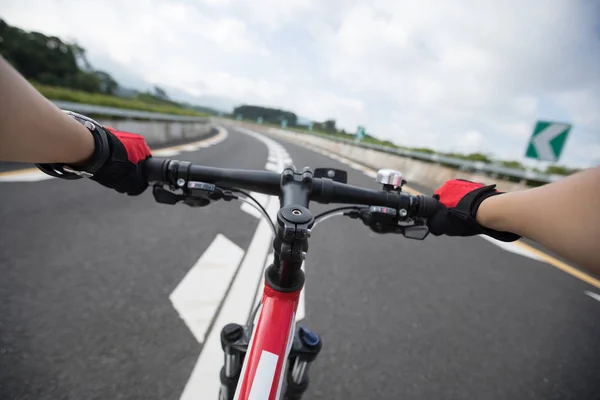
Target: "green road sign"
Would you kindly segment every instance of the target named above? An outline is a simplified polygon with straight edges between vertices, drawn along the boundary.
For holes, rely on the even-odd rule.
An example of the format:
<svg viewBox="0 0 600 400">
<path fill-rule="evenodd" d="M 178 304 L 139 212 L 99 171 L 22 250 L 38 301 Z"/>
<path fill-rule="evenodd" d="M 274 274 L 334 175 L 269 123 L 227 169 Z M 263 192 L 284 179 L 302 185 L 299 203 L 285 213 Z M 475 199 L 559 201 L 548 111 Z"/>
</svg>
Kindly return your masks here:
<svg viewBox="0 0 600 400">
<path fill-rule="evenodd" d="M 259 124 L 263 124 L 263 117 L 258 117 L 257 119 L 257 123 Z"/>
<path fill-rule="evenodd" d="M 281 121 L 281 127 L 283 128 L 287 128 L 288 122 L 288 121 L 284 119 L 284 120 Z"/>
<path fill-rule="evenodd" d="M 571 128 L 570 124 L 545 121 L 537 121 L 526 151 L 526 157 L 543 161 L 557 162 L 563 150 Z"/>
<path fill-rule="evenodd" d="M 357 130 L 355 135 L 355 139 L 358 141 L 362 140 L 366 135 L 366 131 L 364 127 L 358 125 Z"/>
<path fill-rule="evenodd" d="M 313 129 L 313 122 L 309 122 L 308 127 L 309 131 L 311 131 L 312 133 Z"/>
<path fill-rule="evenodd" d="M 236 118 L 238 120 L 242 120 L 242 116 L 243 118 L 242 114 L 238 114 Z"/>
</svg>

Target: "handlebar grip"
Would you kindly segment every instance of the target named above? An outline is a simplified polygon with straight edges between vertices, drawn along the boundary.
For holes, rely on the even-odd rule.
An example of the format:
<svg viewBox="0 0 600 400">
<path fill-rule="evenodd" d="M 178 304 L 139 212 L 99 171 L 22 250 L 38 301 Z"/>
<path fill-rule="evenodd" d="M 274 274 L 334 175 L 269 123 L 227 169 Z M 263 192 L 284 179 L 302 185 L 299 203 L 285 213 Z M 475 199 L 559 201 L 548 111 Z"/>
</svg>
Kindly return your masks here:
<svg viewBox="0 0 600 400">
<path fill-rule="evenodd" d="M 419 202 L 419 206 L 417 210 L 416 216 L 426 218 L 430 217 L 434 214 L 439 210 L 441 204 L 439 201 L 432 197 L 422 195 L 418 195 Z"/>
<path fill-rule="evenodd" d="M 161 158 L 151 157 L 141 162 L 142 169 L 144 178 L 149 182 L 160 182 L 164 181 L 165 175 L 165 165 L 168 160 Z"/>
</svg>

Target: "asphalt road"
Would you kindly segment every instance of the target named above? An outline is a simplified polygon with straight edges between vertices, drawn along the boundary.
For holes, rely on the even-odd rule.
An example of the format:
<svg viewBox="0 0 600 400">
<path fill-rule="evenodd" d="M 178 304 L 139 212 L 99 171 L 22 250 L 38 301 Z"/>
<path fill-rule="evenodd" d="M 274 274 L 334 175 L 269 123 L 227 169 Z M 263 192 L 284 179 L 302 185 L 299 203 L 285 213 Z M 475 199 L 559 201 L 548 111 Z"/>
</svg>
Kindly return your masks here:
<svg viewBox="0 0 600 400">
<path fill-rule="evenodd" d="M 306 316 L 304 323 L 321 334 L 325 346 L 312 368 L 308 399 L 600 399 L 600 302 L 583 292 L 599 290 L 547 264 L 508 252 L 480 238 L 430 237 L 422 242 L 371 233 L 360 222 L 334 217 L 315 228 L 306 265 Z M 234 205 L 220 202 L 201 209 L 156 204 L 149 191 L 138 197 L 127 197 L 107 190 L 90 181 L 49 180 L 37 182 L 0 183 L 0 399 L 179 399 L 202 348 L 173 308 L 168 296 L 220 232 L 244 250 L 249 246 L 259 220 Z M 177 158 L 215 166 L 263 169 L 268 156 L 267 147 L 257 139 L 230 129 L 228 139 L 212 147 L 179 154 Z M 347 168 L 350 183 L 377 188 L 372 179 L 336 161 L 296 145 L 278 140 L 285 147 L 296 166 Z M 315 212 L 326 208 L 322 205 L 314 205 Z"/>
</svg>

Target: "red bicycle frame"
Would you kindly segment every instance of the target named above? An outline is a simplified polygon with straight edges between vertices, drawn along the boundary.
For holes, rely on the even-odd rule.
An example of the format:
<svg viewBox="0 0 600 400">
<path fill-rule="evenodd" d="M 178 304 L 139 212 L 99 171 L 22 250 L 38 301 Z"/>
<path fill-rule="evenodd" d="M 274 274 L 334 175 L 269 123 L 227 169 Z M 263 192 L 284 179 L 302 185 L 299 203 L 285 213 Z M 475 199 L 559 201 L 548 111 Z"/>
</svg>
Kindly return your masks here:
<svg viewBox="0 0 600 400">
<path fill-rule="evenodd" d="M 251 337 L 250 342 L 234 398 L 236 400 L 279 400 L 283 384 L 289 353 L 291 348 L 295 330 L 295 315 L 300 293 L 300 289 L 290 293 L 280 292 L 275 290 L 265 283 L 261 306 L 259 311 L 258 320 Z"/>
</svg>

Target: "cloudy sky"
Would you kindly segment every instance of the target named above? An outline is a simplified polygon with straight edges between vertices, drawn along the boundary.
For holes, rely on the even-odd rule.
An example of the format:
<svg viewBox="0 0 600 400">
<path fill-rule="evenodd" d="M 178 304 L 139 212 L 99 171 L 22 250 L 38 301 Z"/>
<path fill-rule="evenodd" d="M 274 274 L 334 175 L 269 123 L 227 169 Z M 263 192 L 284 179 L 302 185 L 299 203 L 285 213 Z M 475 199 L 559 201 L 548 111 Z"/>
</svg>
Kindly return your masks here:
<svg viewBox="0 0 600 400">
<path fill-rule="evenodd" d="M 423 146 L 445 151 L 481 151 L 502 159 L 521 159 L 536 119 L 564 121 L 575 125 L 560 163 L 576 166 L 600 165 L 600 2 L 593 0 L 561 0 L 445 1 L 371 0 L 367 1 L 317 0 L 78 0 L 0 0 L 0 16 L 13 25 L 78 41 L 87 51 L 95 67 L 106 69 L 126 85 L 158 84 L 207 101 L 228 100 L 230 105 L 244 102 L 285 108 L 316 121 L 334 117 L 340 126 L 352 131 L 363 123 L 371 134 L 408 146 Z"/>
</svg>

